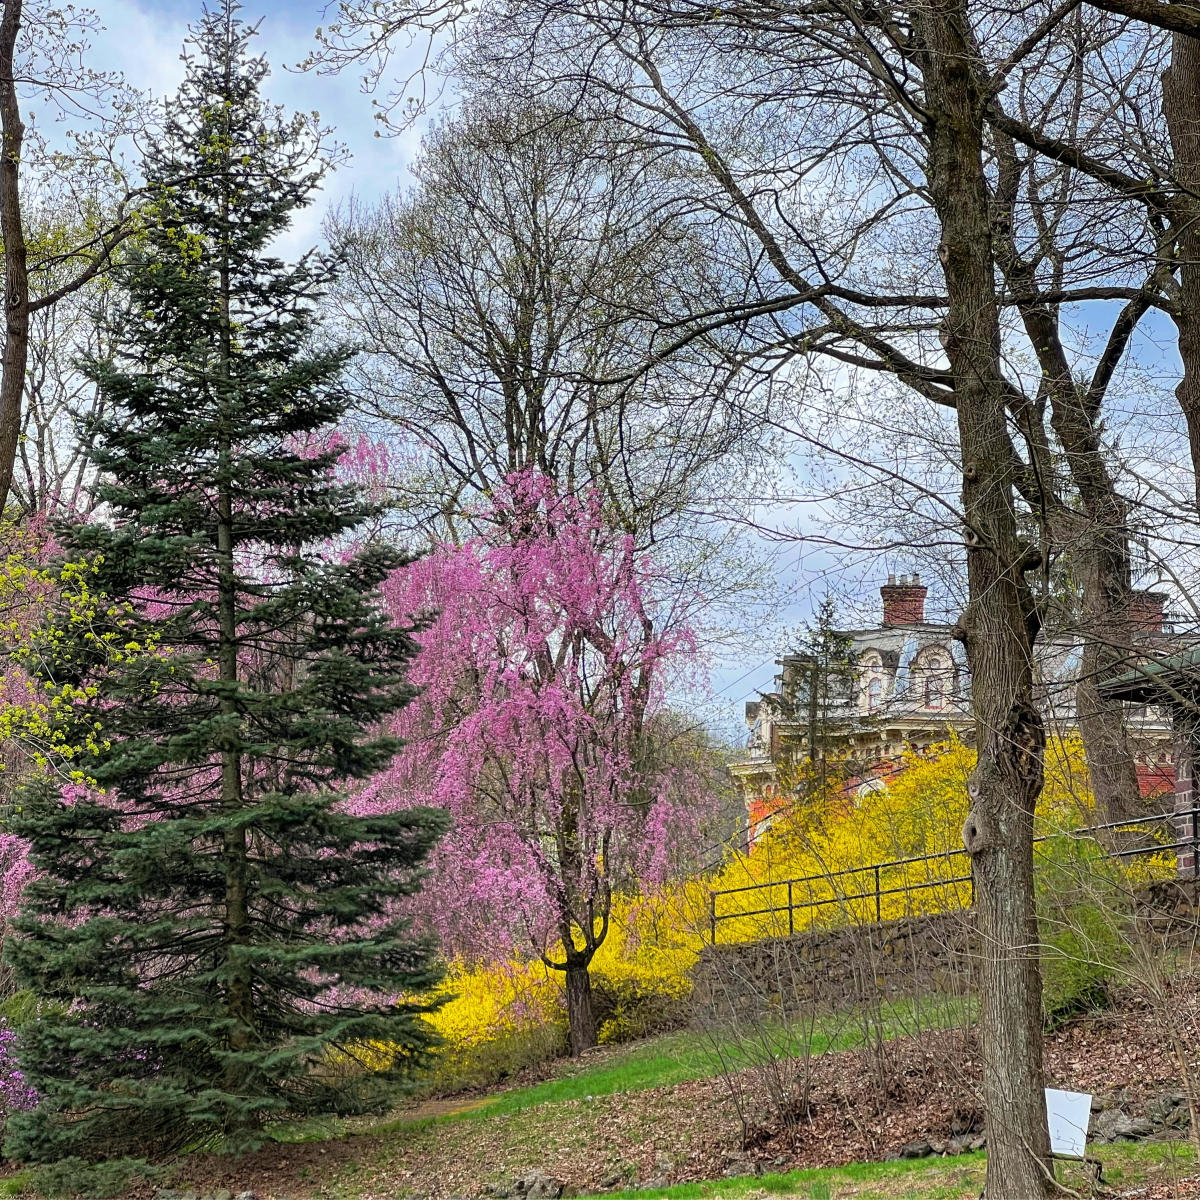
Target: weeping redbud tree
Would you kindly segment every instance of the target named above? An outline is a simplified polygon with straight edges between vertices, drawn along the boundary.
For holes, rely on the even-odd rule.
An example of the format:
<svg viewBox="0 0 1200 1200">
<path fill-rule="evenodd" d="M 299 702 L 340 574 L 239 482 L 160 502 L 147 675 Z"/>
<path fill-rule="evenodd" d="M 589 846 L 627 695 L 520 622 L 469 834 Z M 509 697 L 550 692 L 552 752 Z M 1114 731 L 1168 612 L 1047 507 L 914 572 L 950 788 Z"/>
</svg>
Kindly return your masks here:
<svg viewBox="0 0 1200 1200">
<path fill-rule="evenodd" d="M 654 735 L 669 684 L 692 663 L 693 640 L 652 597 L 659 583 L 648 560 L 636 553 L 630 538 L 607 528 L 598 498 L 562 497 L 547 478 L 529 473 L 513 476 L 494 502 L 490 535 L 461 546 L 446 545 L 392 574 L 384 588 L 385 603 L 398 622 L 426 613 L 430 620 L 409 675 L 421 696 L 393 719 L 393 731 L 406 741 L 393 766 L 359 798 L 367 807 L 416 802 L 449 810 L 454 826 L 435 852 L 435 878 L 426 899 L 445 946 L 466 954 L 493 955 L 523 944 L 564 977 L 572 1054 L 596 1044 L 589 966 L 608 933 L 614 893 L 670 874 L 684 864 L 701 816 L 700 777 Z"/>
</svg>

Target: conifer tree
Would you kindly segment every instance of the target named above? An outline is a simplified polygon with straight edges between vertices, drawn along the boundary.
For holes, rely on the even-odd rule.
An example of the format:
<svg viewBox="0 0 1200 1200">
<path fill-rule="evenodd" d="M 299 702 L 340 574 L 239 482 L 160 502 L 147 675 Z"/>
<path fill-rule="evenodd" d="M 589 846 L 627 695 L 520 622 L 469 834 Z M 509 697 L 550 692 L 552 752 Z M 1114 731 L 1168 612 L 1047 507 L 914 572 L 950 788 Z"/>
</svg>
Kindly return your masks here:
<svg viewBox="0 0 1200 1200">
<path fill-rule="evenodd" d="M 63 788 L 60 777 L 27 792 L 14 830 L 29 841 L 36 870 L 9 954 L 20 978 L 43 997 L 69 1006 L 69 1017 L 27 1026 L 21 1056 L 42 1103 L 11 1123 L 7 1150 L 28 1161 L 120 1156 L 130 1145 L 153 1152 L 220 1140 L 233 1149 L 255 1145 L 276 1116 L 379 1107 L 430 1046 L 417 997 L 438 980 L 433 951 L 397 912 L 403 897 L 419 889 L 425 858 L 443 827 L 443 814 L 423 809 L 361 815 L 346 797 L 391 759 L 400 743 L 376 730 L 412 696 L 404 675 L 415 644 L 378 609 L 376 586 L 404 560 L 381 547 L 350 554 L 354 530 L 372 512 L 353 488 L 333 482 L 330 428 L 343 412 L 345 348 L 321 348 L 312 312 L 333 265 L 316 253 L 288 266 L 269 249 L 317 185 L 325 162 L 312 118 L 290 118 L 259 97 L 266 66 L 247 49 L 252 34 L 229 1 L 192 32 L 185 81 L 146 167 L 154 198 L 138 245 L 116 277 L 126 301 L 110 359 L 85 364 L 103 397 L 105 416 L 88 429 L 102 476 L 99 519 L 59 531 L 68 558 L 88 563 L 89 585 L 107 597 L 94 622 L 63 622 L 47 645 L 46 677 L 85 684 L 70 718 L 98 731 L 86 778 Z M 388 1046 L 393 1067 L 369 1073 L 346 1069 L 363 1046 Z"/>
</svg>

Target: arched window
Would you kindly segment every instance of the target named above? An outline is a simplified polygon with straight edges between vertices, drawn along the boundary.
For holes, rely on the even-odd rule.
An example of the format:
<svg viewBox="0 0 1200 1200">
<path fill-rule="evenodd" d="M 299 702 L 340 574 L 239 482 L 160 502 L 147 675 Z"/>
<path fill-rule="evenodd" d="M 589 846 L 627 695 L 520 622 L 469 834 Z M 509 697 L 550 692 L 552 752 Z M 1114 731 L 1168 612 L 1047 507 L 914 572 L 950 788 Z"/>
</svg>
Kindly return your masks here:
<svg viewBox="0 0 1200 1200">
<path fill-rule="evenodd" d="M 857 690 L 859 711 L 873 712 L 883 704 L 885 678 L 882 659 L 878 651 L 872 649 L 867 651 L 859 660 L 858 669 Z"/>
</svg>

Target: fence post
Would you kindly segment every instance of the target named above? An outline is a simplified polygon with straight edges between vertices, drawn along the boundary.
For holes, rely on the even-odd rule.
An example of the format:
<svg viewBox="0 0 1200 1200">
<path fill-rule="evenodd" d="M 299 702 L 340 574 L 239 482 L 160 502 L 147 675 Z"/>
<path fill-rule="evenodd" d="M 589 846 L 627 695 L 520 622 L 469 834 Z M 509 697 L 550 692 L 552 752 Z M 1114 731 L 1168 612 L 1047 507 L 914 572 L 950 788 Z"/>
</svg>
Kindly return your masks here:
<svg viewBox="0 0 1200 1200">
<path fill-rule="evenodd" d="M 789 936 L 794 936 L 794 919 L 793 896 L 793 883 L 790 879 L 787 884 L 788 894 L 788 908 L 789 930 Z"/>
<path fill-rule="evenodd" d="M 874 869 L 875 889 L 876 922 L 881 923 L 880 867 L 877 864 Z"/>
<path fill-rule="evenodd" d="M 711 942 L 715 947 L 717 934 L 716 895 L 716 891 L 710 891 L 710 916 Z"/>
</svg>

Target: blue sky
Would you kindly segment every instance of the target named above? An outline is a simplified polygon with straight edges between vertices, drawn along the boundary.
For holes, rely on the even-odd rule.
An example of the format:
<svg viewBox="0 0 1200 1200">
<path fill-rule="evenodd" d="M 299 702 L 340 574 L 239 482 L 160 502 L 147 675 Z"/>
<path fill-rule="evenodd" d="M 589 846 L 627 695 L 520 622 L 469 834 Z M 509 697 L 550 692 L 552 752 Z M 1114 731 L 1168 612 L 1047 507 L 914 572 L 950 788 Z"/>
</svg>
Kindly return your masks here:
<svg viewBox="0 0 1200 1200">
<path fill-rule="evenodd" d="M 258 47 L 272 65 L 272 76 L 265 89 L 270 98 L 293 108 L 319 111 L 325 123 L 337 129 L 337 138 L 348 147 L 352 159 L 327 181 L 324 202 L 303 215 L 292 235 L 296 250 L 320 239 L 320 225 L 327 208 L 355 192 L 369 199 L 406 181 L 407 170 L 419 148 L 419 129 L 393 137 L 374 137 L 378 124 L 373 120 L 369 97 L 363 95 L 355 75 L 333 77 L 288 71 L 312 49 L 314 29 L 327 19 L 322 5 L 293 0 L 251 0 L 242 7 L 245 20 L 262 20 Z M 130 83 L 159 97 L 172 91 L 183 75 L 179 55 L 188 26 L 202 11 L 198 0 L 97 0 L 95 8 L 106 29 L 94 39 L 93 60 L 98 66 L 120 70 Z"/>
</svg>

